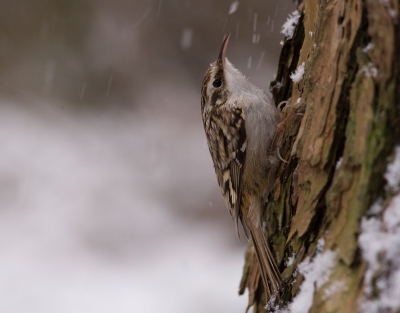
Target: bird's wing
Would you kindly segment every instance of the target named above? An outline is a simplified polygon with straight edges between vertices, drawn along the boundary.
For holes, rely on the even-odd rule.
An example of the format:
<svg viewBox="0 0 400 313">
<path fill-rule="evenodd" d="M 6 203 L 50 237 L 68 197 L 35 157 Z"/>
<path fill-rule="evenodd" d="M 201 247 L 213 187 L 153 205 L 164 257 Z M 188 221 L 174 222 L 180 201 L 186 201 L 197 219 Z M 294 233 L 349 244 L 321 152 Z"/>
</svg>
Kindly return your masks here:
<svg viewBox="0 0 400 313">
<path fill-rule="evenodd" d="M 217 141 L 220 145 L 218 150 L 220 151 L 219 160 L 214 165 L 219 168 L 219 176 L 217 170 L 218 181 L 227 206 L 229 210 L 235 225 L 236 231 L 239 237 L 238 223 L 240 219 L 242 223 L 246 236 L 248 236 L 247 229 L 242 217 L 241 204 L 241 200 L 242 196 L 241 191 L 243 169 L 246 153 L 246 147 L 247 143 L 245 127 L 245 118 L 243 110 L 237 107 L 225 113 L 228 113 L 215 124 L 219 124 L 218 139 Z"/>
</svg>

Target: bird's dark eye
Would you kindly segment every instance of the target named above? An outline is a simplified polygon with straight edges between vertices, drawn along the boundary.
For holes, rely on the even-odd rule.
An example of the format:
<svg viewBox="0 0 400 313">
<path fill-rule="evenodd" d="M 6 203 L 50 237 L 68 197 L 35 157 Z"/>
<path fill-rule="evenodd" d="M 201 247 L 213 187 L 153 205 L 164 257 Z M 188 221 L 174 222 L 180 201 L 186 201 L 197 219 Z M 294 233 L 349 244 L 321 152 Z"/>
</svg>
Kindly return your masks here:
<svg viewBox="0 0 400 313">
<path fill-rule="evenodd" d="M 213 85 L 215 88 L 219 88 L 221 85 L 222 84 L 220 79 L 216 79 L 213 83 Z"/>
</svg>

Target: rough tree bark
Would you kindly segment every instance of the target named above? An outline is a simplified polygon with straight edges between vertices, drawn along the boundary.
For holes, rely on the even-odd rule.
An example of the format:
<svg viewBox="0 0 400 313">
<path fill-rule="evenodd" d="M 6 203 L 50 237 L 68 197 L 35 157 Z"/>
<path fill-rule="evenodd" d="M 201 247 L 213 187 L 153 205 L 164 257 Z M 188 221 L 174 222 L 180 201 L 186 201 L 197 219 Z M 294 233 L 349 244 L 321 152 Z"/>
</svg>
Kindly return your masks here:
<svg viewBox="0 0 400 313">
<path fill-rule="evenodd" d="M 270 242 L 276 253 L 285 283 L 281 296 L 282 303 L 289 303 L 298 292 L 303 281 L 302 275 L 297 275 L 296 267 L 307 257 L 315 256 L 318 239 L 323 238 L 325 242 L 324 251 L 331 250 L 336 252 L 335 262 L 327 283 L 321 288 L 315 291 L 310 312 L 358 312 L 363 293 L 366 265 L 361 256 L 358 241 L 361 217 L 366 215 L 373 202 L 379 197 L 388 203 L 394 195 L 386 190 L 384 175 L 387 165 L 400 138 L 400 27 L 399 2 L 395 0 L 326 0 L 314 1 L 306 0 L 298 6 L 301 16 L 292 39 L 284 41 L 276 80 L 271 83 L 271 89 L 276 103 L 289 99 L 291 105 L 284 109 L 283 118 L 293 116 L 293 111 L 302 112 L 304 116 L 296 115 L 286 123 L 281 154 L 284 159 L 289 160 L 289 164 L 282 163 L 270 201 L 265 211 Z M 261 283 L 253 250 L 250 245 L 247 252 L 240 292 L 249 289 L 249 306 L 254 305 L 254 312 L 266 312 Z M 293 83 L 288 76 L 304 61 L 305 73 L 300 83 Z M 324 291 L 335 281 L 340 281 L 342 285 L 329 297 L 324 296 Z M 294 260 L 289 267 L 285 265 L 292 255 Z"/>
</svg>

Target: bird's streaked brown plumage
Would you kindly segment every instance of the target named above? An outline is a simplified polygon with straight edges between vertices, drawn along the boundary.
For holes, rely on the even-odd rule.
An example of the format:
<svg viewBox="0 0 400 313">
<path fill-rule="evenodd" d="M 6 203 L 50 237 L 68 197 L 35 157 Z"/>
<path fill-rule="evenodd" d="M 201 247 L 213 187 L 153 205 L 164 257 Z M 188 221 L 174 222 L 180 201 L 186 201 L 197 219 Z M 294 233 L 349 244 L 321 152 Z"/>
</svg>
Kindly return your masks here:
<svg viewBox="0 0 400 313">
<path fill-rule="evenodd" d="M 281 280 L 280 273 L 273 254 L 270 249 L 262 228 L 263 208 L 273 184 L 279 160 L 274 149 L 271 145 L 275 130 L 279 122 L 279 113 L 272 101 L 263 91 L 252 84 L 226 59 L 226 51 L 229 38 L 229 34 L 223 42 L 218 58 L 207 71 L 202 84 L 201 111 L 208 144 L 220 188 L 235 225 L 238 234 L 239 219 L 247 236 L 253 242 L 261 270 L 261 275 L 267 298 L 278 292 L 281 286 Z"/>
</svg>

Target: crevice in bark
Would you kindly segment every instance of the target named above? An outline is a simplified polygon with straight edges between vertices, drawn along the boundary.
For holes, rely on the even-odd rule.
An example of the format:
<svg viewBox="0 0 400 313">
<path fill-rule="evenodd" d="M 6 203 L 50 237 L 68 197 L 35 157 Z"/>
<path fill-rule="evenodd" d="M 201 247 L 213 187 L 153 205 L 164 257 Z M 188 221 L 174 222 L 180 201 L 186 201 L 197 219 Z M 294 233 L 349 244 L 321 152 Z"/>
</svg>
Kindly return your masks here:
<svg viewBox="0 0 400 313">
<path fill-rule="evenodd" d="M 304 41 L 304 29 L 303 22 L 304 14 L 301 14 L 298 24 L 293 35 L 292 39 L 286 40 L 282 48 L 279 60 L 277 74 L 275 80 L 270 83 L 270 90 L 273 96 L 274 101 L 277 106 L 281 101 L 287 100 L 289 97 L 290 99 L 293 83 L 289 76 L 296 69 L 300 54 L 301 49 Z"/>
</svg>

